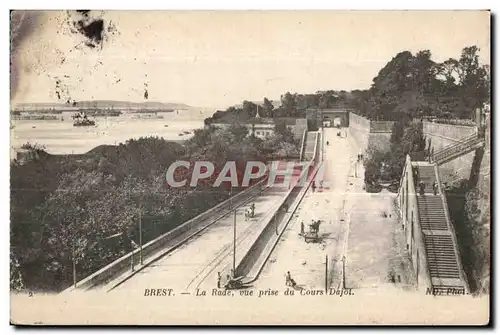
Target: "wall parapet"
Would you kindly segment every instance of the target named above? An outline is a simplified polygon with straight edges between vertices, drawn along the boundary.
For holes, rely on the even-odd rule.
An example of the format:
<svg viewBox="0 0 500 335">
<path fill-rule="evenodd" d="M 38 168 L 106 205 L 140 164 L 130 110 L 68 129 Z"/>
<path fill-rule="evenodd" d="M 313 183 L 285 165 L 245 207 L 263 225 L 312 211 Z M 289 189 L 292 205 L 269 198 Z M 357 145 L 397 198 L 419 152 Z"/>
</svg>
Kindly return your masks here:
<svg viewBox="0 0 500 335">
<path fill-rule="evenodd" d="M 415 188 L 415 182 L 413 178 L 413 168 L 411 159 L 409 155 L 407 155 L 405 165 L 403 171 L 398 197 L 400 197 L 400 212 L 403 223 L 405 227 L 405 241 L 407 241 L 406 231 L 408 226 L 407 217 L 411 206 L 413 209 L 414 217 L 413 226 L 411 228 L 415 233 L 414 238 L 416 242 L 418 251 L 417 264 L 413 264 L 417 279 L 417 287 L 422 288 L 421 282 L 419 278 L 423 277 L 426 285 L 423 289 L 432 288 L 432 282 L 427 261 L 428 257 L 424 242 L 420 217 L 418 209 L 417 198 L 417 194 Z M 424 269 L 422 275 L 421 274 L 422 268 Z M 410 259 L 414 259 L 410 254 Z"/>
</svg>

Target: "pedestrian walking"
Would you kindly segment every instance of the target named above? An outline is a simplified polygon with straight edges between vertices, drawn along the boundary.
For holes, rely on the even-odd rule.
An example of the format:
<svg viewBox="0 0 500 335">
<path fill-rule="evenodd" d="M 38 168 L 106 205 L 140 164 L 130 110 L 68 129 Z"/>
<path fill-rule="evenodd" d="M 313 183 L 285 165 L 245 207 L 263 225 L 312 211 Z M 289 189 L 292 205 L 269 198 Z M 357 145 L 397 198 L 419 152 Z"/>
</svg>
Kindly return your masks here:
<svg viewBox="0 0 500 335">
<path fill-rule="evenodd" d="M 438 191 L 438 186 L 436 181 L 434 181 L 432 187 L 433 187 L 434 195 L 437 195 Z"/>
<path fill-rule="evenodd" d="M 425 185 L 423 181 L 421 181 L 419 185 L 420 187 L 420 195 L 424 195 L 425 193 Z"/>
<path fill-rule="evenodd" d="M 304 235 L 305 231 L 304 230 L 304 223 L 305 222 L 301 221 L 301 226 L 300 230 L 301 228 L 300 233 L 302 235 Z"/>
<path fill-rule="evenodd" d="M 221 281 L 221 274 L 222 273 L 218 272 L 217 283 L 217 288 L 220 289 Z"/>
</svg>

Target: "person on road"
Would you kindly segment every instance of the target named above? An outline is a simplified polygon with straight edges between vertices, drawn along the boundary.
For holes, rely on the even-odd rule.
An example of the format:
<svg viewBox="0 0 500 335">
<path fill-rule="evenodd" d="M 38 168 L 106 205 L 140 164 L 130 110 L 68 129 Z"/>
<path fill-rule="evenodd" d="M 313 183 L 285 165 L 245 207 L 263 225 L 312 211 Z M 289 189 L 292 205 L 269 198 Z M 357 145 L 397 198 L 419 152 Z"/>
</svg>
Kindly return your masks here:
<svg viewBox="0 0 500 335">
<path fill-rule="evenodd" d="M 316 187 L 315 182 L 313 182 L 312 185 L 312 191 L 314 194 Z"/>
<path fill-rule="evenodd" d="M 221 287 L 220 288 L 221 282 L 221 274 L 222 273 L 218 272 L 217 283 L 217 288 L 220 289 Z"/>
<path fill-rule="evenodd" d="M 425 193 L 425 185 L 423 181 L 420 181 L 419 185 L 420 189 L 420 195 L 424 195 Z"/>
<path fill-rule="evenodd" d="M 432 187 L 433 187 L 434 195 L 437 195 L 438 191 L 438 186 L 436 181 L 434 181 Z"/>
<path fill-rule="evenodd" d="M 301 235 L 304 235 L 305 231 L 304 233 L 304 223 L 305 222 L 301 221 L 301 225 L 300 232 Z"/>
<path fill-rule="evenodd" d="M 286 278 L 286 285 L 288 286 L 292 286 L 293 288 L 296 284 L 294 280 L 293 280 L 291 276 L 290 271 L 287 271 Z"/>
</svg>

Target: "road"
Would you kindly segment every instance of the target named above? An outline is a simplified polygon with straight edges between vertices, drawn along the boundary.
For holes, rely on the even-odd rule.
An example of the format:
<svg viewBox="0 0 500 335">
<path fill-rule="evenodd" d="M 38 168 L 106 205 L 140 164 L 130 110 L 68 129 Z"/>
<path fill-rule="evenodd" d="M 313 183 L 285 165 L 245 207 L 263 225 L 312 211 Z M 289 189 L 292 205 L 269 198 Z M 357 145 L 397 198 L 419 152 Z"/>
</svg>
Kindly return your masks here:
<svg viewBox="0 0 500 335">
<path fill-rule="evenodd" d="M 329 183 L 329 188 L 313 192 L 310 187 L 280 241 L 271 255 L 258 280 L 254 283 L 254 287 L 261 289 L 285 289 L 285 272 L 290 271 L 292 277 L 300 287 L 308 289 L 312 288 L 319 289 L 324 288 L 326 254 L 330 257 L 329 263 L 339 264 L 344 248 L 346 237 L 346 228 L 348 224 L 348 214 L 343 210 L 347 198 L 346 194 L 351 186 L 349 174 L 354 172 L 355 160 L 357 153 L 353 153 L 347 139 L 336 135 L 339 130 L 332 128 L 325 128 L 325 180 Z M 304 222 L 306 233 L 311 220 L 322 220 L 319 230 L 321 243 L 306 243 L 300 234 L 300 223 Z M 339 280 L 338 272 L 333 275 L 335 281 Z"/>
<path fill-rule="evenodd" d="M 217 277 L 217 272 L 222 272 L 232 267 L 234 215 L 227 215 L 203 232 L 191 239 L 174 251 L 145 268 L 123 283 L 115 288 L 112 292 L 125 292 L 129 294 L 139 293 L 144 294 L 145 289 L 170 288 L 179 294 L 183 292 L 193 293 L 196 288 L 205 289 L 211 289 L 216 287 Z M 238 252 L 238 248 L 252 241 L 260 232 L 267 216 L 274 207 L 282 200 L 286 193 L 283 187 L 272 187 L 267 189 L 255 198 L 255 217 L 245 222 L 244 213 L 250 204 L 237 208 L 236 221 L 237 259 L 243 257 Z"/>
</svg>

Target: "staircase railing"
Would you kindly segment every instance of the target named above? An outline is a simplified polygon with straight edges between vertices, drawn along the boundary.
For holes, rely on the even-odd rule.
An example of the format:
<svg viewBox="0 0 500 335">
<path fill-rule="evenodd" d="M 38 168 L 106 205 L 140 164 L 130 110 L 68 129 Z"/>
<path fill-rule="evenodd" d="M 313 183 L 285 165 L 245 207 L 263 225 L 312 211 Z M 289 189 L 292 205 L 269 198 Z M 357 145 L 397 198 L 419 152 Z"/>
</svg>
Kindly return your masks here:
<svg viewBox="0 0 500 335">
<path fill-rule="evenodd" d="M 455 251 L 455 255 L 457 259 L 457 265 L 459 269 L 459 275 L 461 280 L 464 285 L 466 292 L 469 293 L 470 291 L 469 285 L 464 271 L 458 243 L 455 229 L 453 224 L 449 215 L 449 208 L 447 203 L 446 196 L 442 189 L 440 179 L 439 171 L 437 165 L 434 166 L 435 175 L 439 193 L 443 202 L 444 211 L 447 222 L 447 225 L 450 231 Z"/>
<path fill-rule="evenodd" d="M 458 142 L 444 148 L 436 152 L 431 155 L 431 163 L 438 163 L 445 160 L 453 155 L 463 153 L 461 152 L 466 152 L 472 149 L 474 145 L 479 143 L 484 140 L 480 137 L 476 133 L 463 139 Z"/>
<path fill-rule="evenodd" d="M 460 145 L 468 142 L 473 139 L 475 139 L 479 137 L 477 132 L 474 132 L 474 133 L 459 140 L 437 151 L 433 154 L 438 154 L 445 151 L 449 150 L 449 149 Z"/>
</svg>

